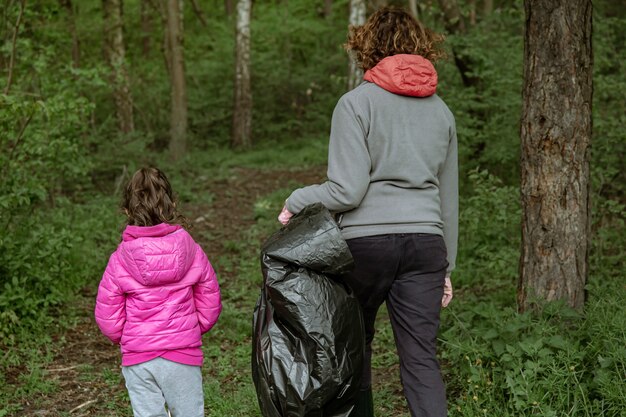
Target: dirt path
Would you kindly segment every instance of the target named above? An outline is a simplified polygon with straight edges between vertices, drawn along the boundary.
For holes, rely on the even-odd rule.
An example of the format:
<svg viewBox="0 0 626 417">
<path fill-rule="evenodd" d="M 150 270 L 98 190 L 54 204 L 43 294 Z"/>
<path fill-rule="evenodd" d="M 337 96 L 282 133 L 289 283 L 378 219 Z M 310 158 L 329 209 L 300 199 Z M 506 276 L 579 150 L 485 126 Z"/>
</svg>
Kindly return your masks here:
<svg viewBox="0 0 626 417">
<path fill-rule="evenodd" d="M 228 179 L 218 180 L 208 184 L 208 189 L 214 197 L 212 205 L 190 207 L 188 215 L 194 223 L 194 231 L 207 231 L 210 238 L 206 240 L 199 236 L 198 239 L 209 255 L 216 257 L 224 252 L 224 242 L 231 240 L 241 232 L 247 229 L 254 224 L 253 204 L 265 195 L 281 188 L 285 188 L 291 181 L 306 184 L 317 183 L 323 179 L 325 172 L 324 167 L 316 167 L 311 169 L 296 171 L 287 171 L 279 170 L 267 171 L 237 168 Z"/>
<path fill-rule="evenodd" d="M 56 336 L 54 359 L 44 370 L 44 380 L 54 382 L 57 387 L 52 392 L 30 397 L 17 416 L 49 417 L 64 416 L 116 416 L 121 405 L 116 403 L 116 396 L 125 390 L 119 376 L 119 365 L 120 357 L 118 347 L 111 344 L 100 333 L 93 318 L 93 305 L 95 297 L 95 288 L 85 288 L 76 302 L 78 317 L 77 324 L 62 335 Z M 254 223 L 253 205 L 259 198 L 287 185 L 291 180 L 306 184 L 317 182 L 323 178 L 324 172 L 322 166 L 300 171 L 265 171 L 250 169 L 234 169 L 228 179 L 207 183 L 207 192 L 213 196 L 213 203 L 205 206 L 199 205 L 186 207 L 185 214 L 195 223 L 192 233 L 203 237 L 198 239 L 211 257 L 218 257 L 225 251 L 224 242 L 231 240 Z M 23 384 L 18 378 L 19 373 L 30 372 L 26 369 L 15 369 L 8 382 Z"/>
</svg>

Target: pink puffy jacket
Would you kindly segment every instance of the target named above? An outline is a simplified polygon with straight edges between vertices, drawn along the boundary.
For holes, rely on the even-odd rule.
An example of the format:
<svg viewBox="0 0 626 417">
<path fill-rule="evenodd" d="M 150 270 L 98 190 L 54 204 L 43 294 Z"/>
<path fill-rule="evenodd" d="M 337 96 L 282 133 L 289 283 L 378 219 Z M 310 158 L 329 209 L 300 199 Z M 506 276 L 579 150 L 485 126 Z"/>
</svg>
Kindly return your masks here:
<svg viewBox="0 0 626 417">
<path fill-rule="evenodd" d="M 177 225 L 160 224 L 152 227 L 127 226 L 123 234 L 123 240 L 111 256 L 99 286 L 95 311 L 96 321 L 104 335 L 115 343 L 120 343 L 123 356 L 141 353 L 174 351 L 189 352 L 189 348 L 199 348 L 201 344 L 201 335 L 209 330 L 216 322 L 221 311 L 221 298 L 215 272 L 202 249 L 182 227 Z"/>
</svg>

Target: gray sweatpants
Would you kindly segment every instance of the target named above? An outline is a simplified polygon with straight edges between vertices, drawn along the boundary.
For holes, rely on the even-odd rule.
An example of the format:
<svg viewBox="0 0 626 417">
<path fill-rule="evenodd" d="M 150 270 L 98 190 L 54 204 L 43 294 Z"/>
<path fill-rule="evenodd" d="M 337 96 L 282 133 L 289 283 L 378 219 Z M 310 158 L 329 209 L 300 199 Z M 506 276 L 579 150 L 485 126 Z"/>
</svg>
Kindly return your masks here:
<svg viewBox="0 0 626 417">
<path fill-rule="evenodd" d="M 199 366 L 191 366 L 178 363 L 161 358 L 156 358 L 147 362 L 122 368 L 122 372 L 125 379 L 135 417 L 169 417 L 165 405 L 169 410 L 172 417 L 204 417 L 204 404 L 201 369 Z"/>
</svg>

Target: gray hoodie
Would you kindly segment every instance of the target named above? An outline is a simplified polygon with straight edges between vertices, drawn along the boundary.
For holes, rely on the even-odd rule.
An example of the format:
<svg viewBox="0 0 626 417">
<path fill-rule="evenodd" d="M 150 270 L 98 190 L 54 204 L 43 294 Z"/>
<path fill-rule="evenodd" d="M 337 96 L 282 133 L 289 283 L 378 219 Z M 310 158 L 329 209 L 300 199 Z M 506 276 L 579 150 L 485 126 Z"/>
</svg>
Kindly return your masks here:
<svg viewBox="0 0 626 417">
<path fill-rule="evenodd" d="M 333 113 L 329 147 L 327 182 L 298 189 L 289 196 L 286 205 L 289 212 L 298 213 L 307 205 L 318 202 L 339 215 L 339 223 L 345 239 L 367 236 L 398 233 L 425 233 L 443 235 L 448 253 L 448 273 L 454 269 L 457 249 L 458 229 L 458 174 L 457 141 L 454 117 L 446 105 L 434 92 L 437 80 L 435 71 L 431 63 L 418 55 L 395 55 L 384 59 L 374 68 L 367 72 L 361 85 L 341 97 Z"/>
</svg>

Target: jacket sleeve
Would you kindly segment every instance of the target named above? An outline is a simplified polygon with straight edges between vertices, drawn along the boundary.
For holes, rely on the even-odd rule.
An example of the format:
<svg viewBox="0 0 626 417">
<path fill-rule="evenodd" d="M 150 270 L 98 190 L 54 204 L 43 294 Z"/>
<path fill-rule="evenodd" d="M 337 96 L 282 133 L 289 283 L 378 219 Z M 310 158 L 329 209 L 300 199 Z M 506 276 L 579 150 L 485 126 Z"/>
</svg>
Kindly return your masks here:
<svg viewBox="0 0 626 417">
<path fill-rule="evenodd" d="M 444 239 L 448 253 L 447 257 L 448 263 L 447 274 L 449 275 L 455 267 L 458 241 L 458 144 L 454 120 L 452 120 L 452 125 L 450 131 L 450 141 L 446 159 L 439 174 L 439 181 L 441 209 L 443 225 Z"/>
<path fill-rule="evenodd" d="M 327 181 L 321 184 L 309 186 L 295 190 L 289 197 L 286 204 L 288 210 L 294 214 L 299 212 L 307 205 L 320 202 L 329 210 L 335 212 L 344 212 L 355 208 L 359 206 L 367 191 L 370 179 L 371 159 L 366 142 L 368 131 L 369 122 L 366 114 L 361 108 L 356 97 L 352 95 L 344 95 L 337 104 L 333 113 L 329 144 Z"/>
<path fill-rule="evenodd" d="M 126 297 L 119 285 L 119 278 L 120 274 L 126 274 L 119 262 L 117 258 L 117 252 L 114 252 L 109 261 L 99 285 L 97 297 L 96 301 L 95 314 L 96 321 L 102 333 L 114 343 L 118 344 L 120 343 L 126 319 L 126 314 L 125 305 Z"/>
<path fill-rule="evenodd" d="M 200 327 L 202 333 L 206 333 L 214 326 L 217 321 L 222 309 L 221 296 L 216 274 L 213 268 L 202 249 L 198 247 L 199 255 L 204 266 L 200 280 L 193 288 L 194 299 Z"/>
</svg>

